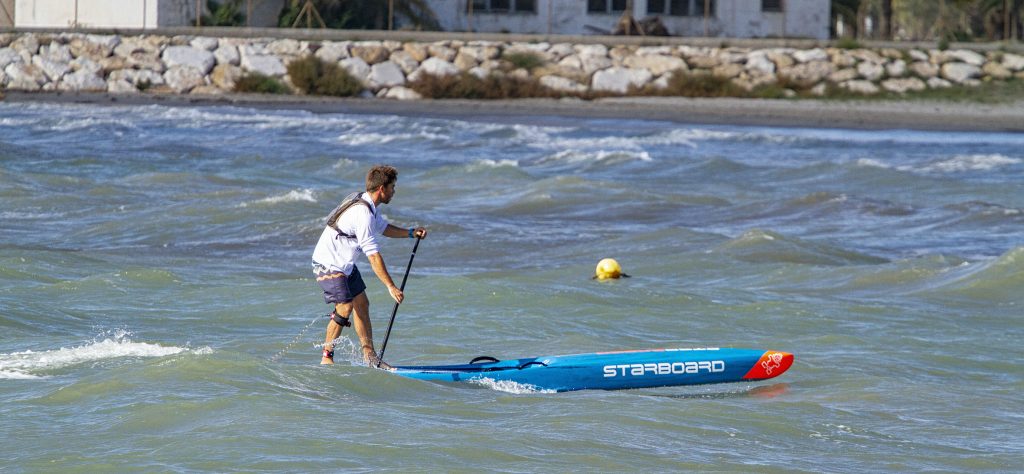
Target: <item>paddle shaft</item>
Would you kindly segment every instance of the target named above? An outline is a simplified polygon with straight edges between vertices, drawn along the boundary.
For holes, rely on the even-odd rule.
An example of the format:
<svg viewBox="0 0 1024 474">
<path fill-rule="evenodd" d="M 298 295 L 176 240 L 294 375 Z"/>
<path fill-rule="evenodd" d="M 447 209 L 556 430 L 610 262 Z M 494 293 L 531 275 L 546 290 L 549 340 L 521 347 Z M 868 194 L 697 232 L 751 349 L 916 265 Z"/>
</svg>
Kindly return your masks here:
<svg viewBox="0 0 1024 474">
<path fill-rule="evenodd" d="M 387 344 L 400 303 L 396 302 L 393 309 L 378 358 L 376 367 L 379 368 L 382 363 Z M 419 244 L 422 238 L 418 236 L 415 243 L 399 289 L 404 292 L 405 285 Z"/>
</svg>

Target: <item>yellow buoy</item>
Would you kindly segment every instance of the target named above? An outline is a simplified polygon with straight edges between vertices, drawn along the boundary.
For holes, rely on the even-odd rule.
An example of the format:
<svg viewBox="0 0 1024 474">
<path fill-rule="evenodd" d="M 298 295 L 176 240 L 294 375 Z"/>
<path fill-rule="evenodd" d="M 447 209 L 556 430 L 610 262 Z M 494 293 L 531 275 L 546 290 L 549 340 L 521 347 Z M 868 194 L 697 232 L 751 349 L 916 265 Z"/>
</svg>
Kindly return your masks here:
<svg viewBox="0 0 1024 474">
<path fill-rule="evenodd" d="M 602 280 L 611 278 L 616 279 L 623 275 L 622 269 L 617 261 L 611 258 L 605 258 L 598 263 L 595 272 L 595 278 Z"/>
</svg>

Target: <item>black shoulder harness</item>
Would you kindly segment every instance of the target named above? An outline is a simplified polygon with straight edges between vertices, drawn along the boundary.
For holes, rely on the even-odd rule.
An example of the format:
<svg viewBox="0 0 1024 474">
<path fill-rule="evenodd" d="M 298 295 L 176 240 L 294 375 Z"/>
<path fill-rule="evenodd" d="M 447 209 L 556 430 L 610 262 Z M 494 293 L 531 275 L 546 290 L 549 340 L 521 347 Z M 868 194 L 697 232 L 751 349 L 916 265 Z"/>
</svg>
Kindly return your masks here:
<svg viewBox="0 0 1024 474">
<path fill-rule="evenodd" d="M 328 215 L 326 224 L 337 232 L 339 237 L 344 237 L 352 239 L 356 238 L 354 235 L 346 234 L 339 229 L 336 224 L 338 220 L 344 212 L 356 205 L 362 205 L 370 209 L 369 203 L 362 199 L 362 192 L 355 192 L 346 196 L 336 208 Z"/>
</svg>

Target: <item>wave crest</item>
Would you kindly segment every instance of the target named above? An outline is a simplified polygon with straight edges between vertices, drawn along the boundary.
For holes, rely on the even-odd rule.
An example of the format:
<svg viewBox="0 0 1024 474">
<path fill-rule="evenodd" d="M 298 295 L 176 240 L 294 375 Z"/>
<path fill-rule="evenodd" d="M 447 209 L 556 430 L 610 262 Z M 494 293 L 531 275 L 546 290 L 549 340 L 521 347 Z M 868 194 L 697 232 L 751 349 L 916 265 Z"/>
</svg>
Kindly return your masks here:
<svg viewBox="0 0 1024 474">
<path fill-rule="evenodd" d="M 96 340 L 80 346 L 35 352 L 31 350 L 0 355 L 0 379 L 27 379 L 46 378 L 50 373 L 86 363 L 125 357 L 162 357 L 188 351 L 187 348 L 135 342 L 129 340 L 130 332 L 120 330 L 102 340 Z M 212 351 L 213 349 L 205 348 L 200 350 Z"/>
<path fill-rule="evenodd" d="M 824 244 L 806 241 L 786 236 L 767 230 L 753 229 L 716 247 L 713 251 L 729 255 L 739 260 L 754 263 L 786 263 L 836 266 L 886 263 L 889 260 Z"/>
</svg>

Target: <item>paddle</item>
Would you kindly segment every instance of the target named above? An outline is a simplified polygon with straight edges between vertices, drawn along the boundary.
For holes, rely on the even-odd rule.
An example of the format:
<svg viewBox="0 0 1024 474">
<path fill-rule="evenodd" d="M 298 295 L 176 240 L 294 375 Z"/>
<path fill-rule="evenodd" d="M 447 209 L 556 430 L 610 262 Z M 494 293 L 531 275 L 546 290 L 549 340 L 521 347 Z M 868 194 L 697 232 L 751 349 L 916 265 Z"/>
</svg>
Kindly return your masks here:
<svg viewBox="0 0 1024 474">
<path fill-rule="evenodd" d="M 393 325 L 398 308 L 400 303 L 396 302 L 392 311 L 388 327 L 386 331 L 377 363 L 376 368 L 380 368 L 381 363 L 382 363 L 387 344 Z M 417 237 L 417 239 L 413 249 L 400 286 L 400 290 L 404 292 L 405 285 L 419 244 L 423 237 Z"/>
</svg>

